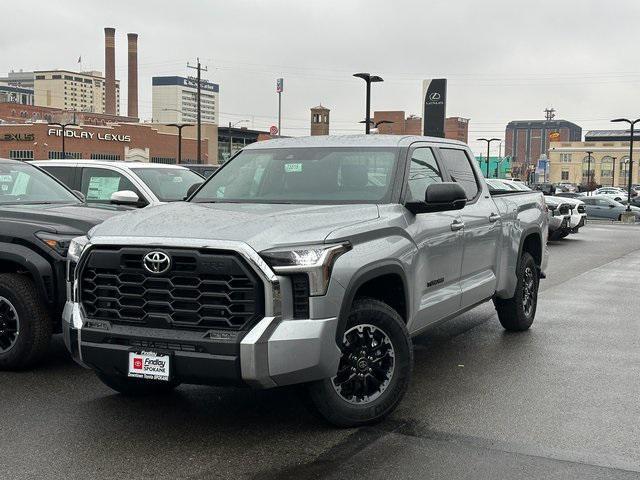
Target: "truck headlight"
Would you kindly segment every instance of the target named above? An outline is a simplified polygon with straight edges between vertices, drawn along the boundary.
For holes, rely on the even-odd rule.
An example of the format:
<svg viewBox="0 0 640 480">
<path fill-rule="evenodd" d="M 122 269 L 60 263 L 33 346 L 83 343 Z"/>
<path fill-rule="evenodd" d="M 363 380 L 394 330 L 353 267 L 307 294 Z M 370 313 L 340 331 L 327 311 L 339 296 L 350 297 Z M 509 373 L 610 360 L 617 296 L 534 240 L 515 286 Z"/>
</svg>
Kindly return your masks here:
<svg viewBox="0 0 640 480">
<path fill-rule="evenodd" d="M 55 234 L 48 232 L 40 231 L 35 233 L 36 237 L 40 239 L 43 243 L 49 247 L 57 253 L 62 256 L 66 256 L 71 242 L 75 235 L 65 235 Z"/>
<path fill-rule="evenodd" d="M 347 243 L 340 244 L 318 245 L 272 249 L 261 252 L 261 256 L 273 269 L 277 274 L 285 274 L 306 273 L 309 279 L 310 295 L 317 296 L 326 294 L 333 265 L 338 257 L 351 249 L 351 245 Z"/>
<path fill-rule="evenodd" d="M 72 262 L 78 263 L 81 254 L 89 241 L 87 236 L 82 236 L 73 238 L 70 243 L 68 249 L 67 258 Z"/>
</svg>

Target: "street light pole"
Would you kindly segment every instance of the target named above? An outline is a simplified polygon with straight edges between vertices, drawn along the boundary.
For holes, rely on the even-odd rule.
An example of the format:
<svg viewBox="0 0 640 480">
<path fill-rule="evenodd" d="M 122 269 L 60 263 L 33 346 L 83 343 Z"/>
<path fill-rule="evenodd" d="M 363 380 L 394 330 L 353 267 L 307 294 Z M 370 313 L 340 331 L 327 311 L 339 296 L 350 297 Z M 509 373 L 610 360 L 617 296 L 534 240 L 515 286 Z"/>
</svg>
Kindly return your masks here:
<svg viewBox="0 0 640 480">
<path fill-rule="evenodd" d="M 57 126 L 61 128 L 62 132 L 62 155 L 63 159 L 67 159 L 66 155 L 65 140 L 65 136 L 66 128 L 72 126 L 79 126 L 75 123 L 64 123 L 66 124 L 58 123 L 50 123 L 49 126 Z"/>
<path fill-rule="evenodd" d="M 370 115 L 371 86 L 371 82 L 383 82 L 383 80 L 380 76 L 374 75 L 367 73 L 357 73 L 352 76 L 363 79 L 366 83 L 366 107 L 365 130 L 365 134 L 370 134 L 370 126 L 371 122 Z"/>
<path fill-rule="evenodd" d="M 628 192 L 628 199 L 626 212 L 631 212 L 631 195 L 632 183 L 633 161 L 633 154 L 634 132 L 634 128 L 636 123 L 640 122 L 640 118 L 633 121 L 625 118 L 618 118 L 611 121 L 617 123 L 622 122 L 630 124 L 630 148 L 629 159 Z"/>
<path fill-rule="evenodd" d="M 241 123 L 245 122 L 249 122 L 249 120 L 240 120 L 234 123 L 230 122 L 229 123 L 229 139 L 228 143 L 229 149 L 229 158 L 231 158 L 232 154 L 232 146 L 233 142 L 232 137 L 232 128 Z"/>
<path fill-rule="evenodd" d="M 593 152 L 594 151 L 587 151 L 588 157 L 588 161 L 587 180 L 587 191 L 590 191 L 591 187 L 591 156 Z"/>
<path fill-rule="evenodd" d="M 193 126 L 193 124 L 167 124 L 167 126 L 172 126 L 177 128 L 178 130 L 178 153 L 177 164 L 181 164 L 182 162 L 182 128 L 186 127 L 187 126 Z"/>
<path fill-rule="evenodd" d="M 497 138 L 493 138 L 489 139 L 485 138 L 478 138 L 477 141 L 483 141 L 487 142 L 487 157 L 486 178 L 490 178 L 490 146 L 491 142 L 496 141 L 501 141 L 501 139 Z"/>
</svg>

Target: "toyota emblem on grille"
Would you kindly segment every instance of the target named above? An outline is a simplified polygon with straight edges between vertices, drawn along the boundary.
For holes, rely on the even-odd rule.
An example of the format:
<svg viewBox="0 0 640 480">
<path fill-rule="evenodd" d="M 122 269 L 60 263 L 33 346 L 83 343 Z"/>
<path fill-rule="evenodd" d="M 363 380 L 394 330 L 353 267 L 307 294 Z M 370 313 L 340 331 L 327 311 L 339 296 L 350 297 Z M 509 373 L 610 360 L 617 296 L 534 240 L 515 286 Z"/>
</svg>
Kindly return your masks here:
<svg viewBox="0 0 640 480">
<path fill-rule="evenodd" d="M 151 273 L 156 274 L 161 274 L 166 272 L 170 269 L 171 265 L 171 260 L 169 256 L 165 253 L 160 251 L 153 251 L 146 254 L 143 259 L 143 265 L 146 270 Z"/>
</svg>

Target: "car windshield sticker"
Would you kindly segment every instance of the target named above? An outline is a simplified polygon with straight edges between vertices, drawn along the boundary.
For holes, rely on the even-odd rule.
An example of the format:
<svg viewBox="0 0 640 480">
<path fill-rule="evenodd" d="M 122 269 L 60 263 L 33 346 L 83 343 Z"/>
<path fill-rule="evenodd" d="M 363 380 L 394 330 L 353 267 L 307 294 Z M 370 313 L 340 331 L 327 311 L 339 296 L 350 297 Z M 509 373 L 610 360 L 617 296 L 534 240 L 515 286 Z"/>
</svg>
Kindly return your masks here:
<svg viewBox="0 0 640 480">
<path fill-rule="evenodd" d="M 285 172 L 290 173 L 298 172 L 302 172 L 302 163 L 288 163 L 284 165 L 285 169 Z"/>
<path fill-rule="evenodd" d="M 110 200 L 112 194 L 119 191 L 120 177 L 100 177 L 92 176 L 90 179 L 86 196 L 87 200 Z"/>
<path fill-rule="evenodd" d="M 26 194 L 30 178 L 30 175 L 23 172 L 18 172 L 14 182 L 12 191 L 11 195 L 24 195 Z"/>
</svg>

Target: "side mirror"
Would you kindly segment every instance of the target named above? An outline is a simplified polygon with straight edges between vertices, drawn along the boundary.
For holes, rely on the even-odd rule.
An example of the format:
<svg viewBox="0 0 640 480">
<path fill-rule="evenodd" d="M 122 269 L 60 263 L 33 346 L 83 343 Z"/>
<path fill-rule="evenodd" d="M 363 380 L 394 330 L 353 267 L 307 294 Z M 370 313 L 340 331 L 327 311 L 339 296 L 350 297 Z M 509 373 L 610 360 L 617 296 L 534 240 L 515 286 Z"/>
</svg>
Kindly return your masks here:
<svg viewBox="0 0 640 480">
<path fill-rule="evenodd" d="M 135 192 L 128 190 L 121 190 L 113 193 L 110 198 L 110 202 L 115 205 L 138 206 L 140 200 L 138 196 Z"/>
<path fill-rule="evenodd" d="M 188 189 L 184 198 L 185 201 L 189 198 L 202 186 L 203 182 L 199 182 L 191 185 Z"/>
<path fill-rule="evenodd" d="M 86 202 L 86 198 L 84 194 L 81 192 L 77 190 L 72 190 L 72 191 L 82 202 Z"/>
<path fill-rule="evenodd" d="M 456 182 L 445 182 L 441 183 L 436 183 L 428 185 L 425 194 L 425 201 L 418 201 L 406 202 L 405 207 L 414 214 L 444 211 L 457 210 L 464 208 L 467 201 L 466 194 L 463 188 Z"/>
</svg>

